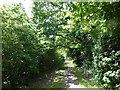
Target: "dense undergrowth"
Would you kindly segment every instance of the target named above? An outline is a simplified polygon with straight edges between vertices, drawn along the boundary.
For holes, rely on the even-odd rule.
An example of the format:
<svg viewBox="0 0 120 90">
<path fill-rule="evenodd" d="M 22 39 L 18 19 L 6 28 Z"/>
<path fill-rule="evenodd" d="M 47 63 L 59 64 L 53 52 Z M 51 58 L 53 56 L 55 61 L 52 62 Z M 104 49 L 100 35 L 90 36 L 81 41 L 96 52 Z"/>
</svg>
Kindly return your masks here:
<svg viewBox="0 0 120 90">
<path fill-rule="evenodd" d="M 2 37 L 3 45 L 3 58 L 2 63 L 3 65 L 2 70 L 3 74 L 2 79 L 3 77 L 2 83 L 3 81 L 3 87 L 18 87 L 18 86 L 26 84 L 27 81 L 31 78 L 33 78 L 39 75 L 44 75 L 45 73 L 46 72 L 53 69 L 58 68 L 58 67 L 63 65 L 63 58 L 61 58 L 62 56 L 58 53 L 56 48 L 52 47 L 54 48 L 49 47 L 49 45 L 46 47 L 44 47 L 44 44 L 41 44 L 37 37 L 38 36 L 34 33 L 36 32 L 30 23 L 28 18 L 24 11 L 23 10 L 20 5 L 13 5 L 9 8 L 6 6 L 4 6 L 1 10 L 1 14 L 0 12 L 1 17 L 2 27 L 2 33 L 3 39 Z"/>
</svg>

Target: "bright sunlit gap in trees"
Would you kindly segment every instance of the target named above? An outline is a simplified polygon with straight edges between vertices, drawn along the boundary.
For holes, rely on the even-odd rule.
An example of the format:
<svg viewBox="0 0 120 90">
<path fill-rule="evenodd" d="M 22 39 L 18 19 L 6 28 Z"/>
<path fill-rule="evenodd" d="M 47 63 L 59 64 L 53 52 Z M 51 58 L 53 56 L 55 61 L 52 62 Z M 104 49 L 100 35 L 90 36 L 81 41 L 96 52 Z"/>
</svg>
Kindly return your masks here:
<svg viewBox="0 0 120 90">
<path fill-rule="evenodd" d="M 32 9 L 32 0 L 0 0 L 0 4 L 2 5 L 3 4 L 9 4 L 7 5 L 14 3 L 21 3 L 25 9 L 25 11 L 30 18 L 32 15 L 31 13 Z"/>
</svg>

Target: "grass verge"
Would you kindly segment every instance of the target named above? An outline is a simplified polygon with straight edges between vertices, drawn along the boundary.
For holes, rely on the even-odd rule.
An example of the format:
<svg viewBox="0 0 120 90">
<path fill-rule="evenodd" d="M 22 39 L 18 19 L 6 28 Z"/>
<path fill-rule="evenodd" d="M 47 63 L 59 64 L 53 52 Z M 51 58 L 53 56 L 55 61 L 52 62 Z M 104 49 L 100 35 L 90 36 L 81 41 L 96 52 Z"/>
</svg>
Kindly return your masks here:
<svg viewBox="0 0 120 90">
<path fill-rule="evenodd" d="M 87 75 L 83 74 L 83 70 L 80 68 L 75 67 L 74 66 L 73 71 L 75 75 L 78 79 L 79 83 L 79 85 L 85 86 L 87 88 L 101 88 L 101 87 L 96 85 L 94 80 L 92 79 L 90 75 Z"/>
</svg>

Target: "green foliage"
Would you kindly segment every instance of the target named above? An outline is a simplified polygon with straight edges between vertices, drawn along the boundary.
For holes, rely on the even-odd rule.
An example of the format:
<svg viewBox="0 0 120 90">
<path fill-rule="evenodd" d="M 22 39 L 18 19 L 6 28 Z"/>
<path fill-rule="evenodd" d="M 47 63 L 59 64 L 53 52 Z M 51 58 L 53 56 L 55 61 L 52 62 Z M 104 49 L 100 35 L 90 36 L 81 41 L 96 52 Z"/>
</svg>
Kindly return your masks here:
<svg viewBox="0 0 120 90">
<path fill-rule="evenodd" d="M 118 21 L 120 17 L 117 15 L 120 15 L 119 13 L 119 9 L 120 9 L 119 5 L 120 3 L 92 3 L 86 2 L 88 3 L 77 2 L 75 3 L 71 2 L 70 5 L 71 6 L 72 18 L 74 22 L 74 26 L 73 30 L 77 29 L 76 30 L 75 33 L 80 33 L 75 37 L 78 41 L 79 39 L 80 46 L 73 52 L 77 52 L 77 50 L 79 50 L 78 57 L 81 53 L 85 59 L 82 67 L 85 73 L 87 74 L 87 71 L 92 71 L 93 73 L 89 73 L 90 76 L 92 74 L 93 78 L 99 85 L 103 85 L 106 88 L 118 88 L 119 86 L 119 78 L 120 77 L 115 78 L 117 72 L 118 77 L 118 72 L 120 68 L 119 65 L 119 60 L 118 56 L 115 56 L 115 53 L 113 54 L 110 52 L 114 51 L 116 52 L 120 50 L 120 43 L 119 37 L 120 35 L 118 34 L 119 32 L 119 23 Z M 108 76 L 110 75 L 114 75 L 113 77 Z M 106 73 L 110 71 L 110 72 L 112 74 Z M 78 28 L 79 24 L 81 27 Z M 114 13 L 118 12 L 117 14 Z M 113 21 L 114 23 L 114 24 L 112 23 Z M 116 83 L 113 82 L 117 81 L 116 82 Z"/>
<path fill-rule="evenodd" d="M 2 71 L 3 73 L 3 87 L 8 86 L 14 87 L 13 86 L 17 87 L 17 86 L 22 84 L 26 84 L 26 81 L 30 79 L 31 77 L 35 77 L 37 75 L 47 72 L 47 71 L 60 66 L 61 64 L 62 66 L 63 61 L 60 56 L 56 51 L 55 49 L 47 49 L 47 47 L 43 44 L 39 43 L 42 42 L 38 39 L 40 39 L 36 33 L 36 29 L 33 27 L 32 22 L 31 22 L 22 8 L 21 5 L 17 4 L 19 5 L 4 6 L 1 8 L 0 17 L 1 15 L 0 19 L 2 23 L 1 24 L 2 33 L 3 47 L 3 63 L 2 61 L 3 67 Z"/>
<path fill-rule="evenodd" d="M 92 2 L 71 2 L 67 3 L 63 2 L 33 2 L 32 12 L 33 16 L 32 19 L 28 18 L 24 10 L 21 5 L 3 6 L 0 11 L 1 31 L 2 29 L 3 35 L 2 37 L 3 41 L 3 83 L 7 83 L 7 85 L 12 85 L 10 86 L 22 84 L 30 78 L 43 73 L 54 68 L 57 68 L 64 64 L 64 57 L 68 57 L 74 60 L 80 60 L 81 55 L 84 59 L 82 63 L 83 72 L 92 76 L 92 80 L 95 80 L 97 84 L 104 86 L 106 88 L 110 88 L 117 89 L 120 85 L 119 78 L 120 72 L 120 43 L 120 22 L 119 24 L 120 16 L 120 2 L 116 3 Z M 87 72 L 90 71 L 90 73 Z"/>
<path fill-rule="evenodd" d="M 120 80 L 119 82 L 120 78 L 120 68 L 119 70 L 120 66 L 119 64 L 120 60 L 119 61 L 120 55 L 119 57 L 120 53 L 119 53 L 120 51 L 115 52 L 113 50 L 110 57 L 109 55 L 109 58 L 107 57 L 102 58 L 102 61 L 97 62 L 99 63 L 98 67 L 100 68 L 100 73 L 99 71 L 98 76 L 101 72 L 101 75 L 99 76 L 102 80 L 103 85 L 107 88 L 114 88 L 114 89 L 119 87 Z"/>
<path fill-rule="evenodd" d="M 12 5 L 12 6 L 8 8 L 7 6 L 3 6 L 3 8 L 1 8 L 1 14 L 0 12 L 1 17 L 2 27 L 2 32 L 3 38 L 2 36 L 3 44 L 3 74 L 3 82 L 9 84 L 7 85 L 11 84 L 11 86 L 15 84 L 22 83 L 28 78 L 26 77 L 30 77 L 31 74 L 36 73 L 38 72 L 37 67 L 36 68 L 37 64 L 36 55 L 31 53 L 35 53 L 36 48 L 37 50 L 35 43 L 37 39 L 36 38 L 33 32 L 31 27 L 30 27 L 27 15 L 25 14 L 20 5 Z"/>
</svg>

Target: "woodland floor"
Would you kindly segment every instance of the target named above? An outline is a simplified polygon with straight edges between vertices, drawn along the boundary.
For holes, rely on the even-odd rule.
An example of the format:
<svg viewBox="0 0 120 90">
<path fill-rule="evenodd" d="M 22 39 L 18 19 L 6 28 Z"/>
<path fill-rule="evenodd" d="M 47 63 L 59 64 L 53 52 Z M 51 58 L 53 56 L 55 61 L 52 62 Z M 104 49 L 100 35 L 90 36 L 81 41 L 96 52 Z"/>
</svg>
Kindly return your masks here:
<svg viewBox="0 0 120 90">
<path fill-rule="evenodd" d="M 86 80 L 85 84 L 81 82 L 83 80 L 77 77 L 76 76 L 74 70 L 77 69 L 73 63 L 71 62 L 73 61 L 66 61 L 64 67 L 61 68 L 55 71 L 48 74 L 48 76 L 46 73 L 46 77 L 41 79 L 42 78 L 37 78 L 31 81 L 30 82 L 28 86 L 30 88 L 49 88 L 47 89 L 54 88 L 59 88 L 60 90 L 62 89 L 67 90 L 71 90 L 73 88 L 92 88 L 85 85 L 86 84 L 88 83 Z M 93 88 L 95 88 L 94 86 Z"/>
</svg>

